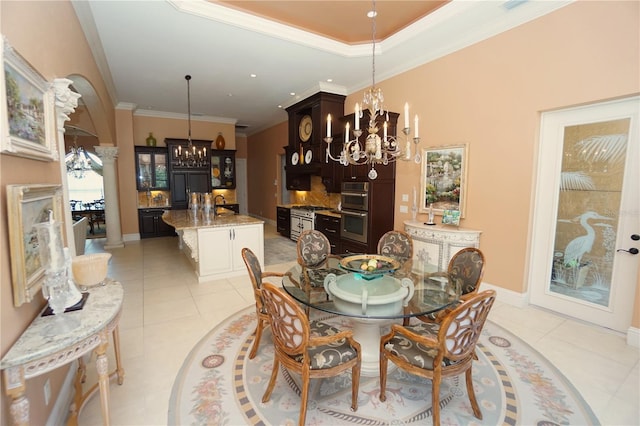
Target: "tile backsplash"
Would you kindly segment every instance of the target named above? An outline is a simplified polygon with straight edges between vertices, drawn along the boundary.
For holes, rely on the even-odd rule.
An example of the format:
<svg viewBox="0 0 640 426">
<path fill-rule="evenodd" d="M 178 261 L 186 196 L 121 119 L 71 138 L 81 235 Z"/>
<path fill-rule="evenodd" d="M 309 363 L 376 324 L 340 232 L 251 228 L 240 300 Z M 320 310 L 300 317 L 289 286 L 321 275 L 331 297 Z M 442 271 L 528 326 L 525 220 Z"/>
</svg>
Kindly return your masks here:
<svg viewBox="0 0 640 426">
<path fill-rule="evenodd" d="M 291 199 L 291 204 L 320 205 L 329 207 L 333 209 L 337 208 L 338 204 L 340 201 L 340 193 L 327 193 L 326 189 L 319 176 L 311 176 L 311 191 L 291 191 L 292 194 Z"/>
</svg>

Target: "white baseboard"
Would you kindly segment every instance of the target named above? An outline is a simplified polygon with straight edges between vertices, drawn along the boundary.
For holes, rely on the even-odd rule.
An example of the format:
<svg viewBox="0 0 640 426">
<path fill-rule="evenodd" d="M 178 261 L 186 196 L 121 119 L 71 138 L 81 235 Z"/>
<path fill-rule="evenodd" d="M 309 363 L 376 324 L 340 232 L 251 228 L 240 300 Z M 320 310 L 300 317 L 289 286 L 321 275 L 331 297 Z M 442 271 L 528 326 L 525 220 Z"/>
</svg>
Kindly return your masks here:
<svg viewBox="0 0 640 426">
<path fill-rule="evenodd" d="M 75 377 L 78 367 L 78 361 L 76 360 L 69 364 L 69 369 L 68 371 L 53 408 L 46 422 L 46 426 L 55 426 L 65 424 L 67 423 L 67 419 L 69 415 L 69 411 L 75 395 L 74 382 Z"/>
<path fill-rule="evenodd" d="M 497 300 L 508 304 L 514 306 L 521 308 L 528 306 L 528 299 L 526 293 L 520 293 L 497 286 L 488 283 L 483 281 L 481 284 L 479 291 L 490 290 L 488 289 L 495 290 L 497 294 Z"/>
<path fill-rule="evenodd" d="M 124 242 L 131 241 L 135 241 L 140 240 L 140 234 L 138 233 L 135 233 L 131 234 L 124 234 L 123 236 L 123 240 Z"/>
<path fill-rule="evenodd" d="M 627 344 L 634 347 L 640 347 L 640 329 L 633 327 L 629 327 L 628 331 L 627 332 Z"/>
</svg>

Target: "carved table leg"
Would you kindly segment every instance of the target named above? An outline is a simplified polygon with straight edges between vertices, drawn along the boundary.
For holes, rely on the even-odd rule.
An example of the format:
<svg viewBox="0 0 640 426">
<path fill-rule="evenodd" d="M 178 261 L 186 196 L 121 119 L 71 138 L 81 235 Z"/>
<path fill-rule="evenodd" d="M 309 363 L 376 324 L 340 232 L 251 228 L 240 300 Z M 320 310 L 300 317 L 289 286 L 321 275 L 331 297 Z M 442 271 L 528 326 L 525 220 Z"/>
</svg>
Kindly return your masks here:
<svg viewBox="0 0 640 426">
<path fill-rule="evenodd" d="M 82 356 L 77 359 L 78 366 L 74 380 L 75 395 L 73 403 L 71 405 L 69 418 L 67 422 L 67 426 L 72 426 L 77 425 L 77 421 L 79 413 L 80 408 L 82 405 L 84 397 L 83 392 L 83 384 L 86 379 L 86 366 Z"/>
<path fill-rule="evenodd" d="M 100 338 L 101 342 L 95 350 L 97 356 L 96 361 L 96 368 L 98 375 L 98 381 L 100 394 L 103 422 L 104 425 L 110 425 L 109 398 L 109 384 L 108 361 L 107 354 L 106 354 L 108 343 L 108 335 L 105 329 L 100 334 Z"/>
<path fill-rule="evenodd" d="M 14 425 L 29 425 L 29 402 L 25 395 L 26 383 L 25 385 L 24 371 L 22 367 L 13 367 L 5 370 L 3 374 L 6 393 L 11 399 L 11 403 L 9 409 L 12 421 Z"/>
<path fill-rule="evenodd" d="M 125 373 L 122 367 L 120 351 L 119 330 L 119 326 L 116 326 L 112 332 L 114 344 L 114 348 L 116 361 L 116 365 L 117 381 L 119 385 L 123 385 Z"/>
</svg>

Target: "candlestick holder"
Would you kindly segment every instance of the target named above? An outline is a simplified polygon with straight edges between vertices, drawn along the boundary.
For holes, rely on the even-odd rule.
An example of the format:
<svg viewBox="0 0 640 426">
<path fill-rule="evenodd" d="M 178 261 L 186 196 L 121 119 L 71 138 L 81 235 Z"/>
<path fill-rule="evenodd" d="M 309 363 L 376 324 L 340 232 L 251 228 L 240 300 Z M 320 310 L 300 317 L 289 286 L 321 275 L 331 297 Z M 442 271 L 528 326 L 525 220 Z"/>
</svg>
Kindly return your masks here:
<svg viewBox="0 0 640 426">
<path fill-rule="evenodd" d="M 432 204 L 429 205 L 428 218 L 428 222 L 426 222 L 426 225 L 433 225 L 437 224 L 434 222 L 434 213 L 433 209 Z"/>
</svg>

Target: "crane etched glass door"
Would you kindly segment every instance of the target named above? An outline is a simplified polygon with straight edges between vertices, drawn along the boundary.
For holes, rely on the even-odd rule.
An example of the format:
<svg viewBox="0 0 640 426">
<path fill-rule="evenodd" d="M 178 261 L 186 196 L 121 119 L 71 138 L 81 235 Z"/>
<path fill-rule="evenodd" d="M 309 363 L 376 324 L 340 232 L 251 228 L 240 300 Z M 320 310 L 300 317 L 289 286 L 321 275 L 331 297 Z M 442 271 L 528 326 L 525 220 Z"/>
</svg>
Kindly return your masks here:
<svg viewBox="0 0 640 426">
<path fill-rule="evenodd" d="M 531 302 L 581 319 L 624 332 L 630 324 L 633 307 L 640 247 L 639 188 L 638 110 L 639 106 L 638 97 L 542 114 L 542 120 L 535 221 L 532 239 L 531 282 Z"/>
</svg>

